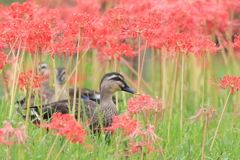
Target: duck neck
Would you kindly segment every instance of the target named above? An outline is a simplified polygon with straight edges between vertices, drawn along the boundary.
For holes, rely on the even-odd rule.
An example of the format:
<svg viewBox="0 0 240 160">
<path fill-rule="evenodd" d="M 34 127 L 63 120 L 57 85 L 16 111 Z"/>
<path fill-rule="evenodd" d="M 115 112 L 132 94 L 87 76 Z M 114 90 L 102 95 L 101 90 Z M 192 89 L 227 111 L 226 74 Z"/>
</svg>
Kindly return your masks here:
<svg viewBox="0 0 240 160">
<path fill-rule="evenodd" d="M 42 81 L 41 86 L 42 90 L 47 90 L 49 86 L 49 75 L 42 75 Z"/>
<path fill-rule="evenodd" d="M 47 82 L 43 82 L 41 87 L 43 91 L 44 90 L 47 90 L 49 85 L 49 81 L 45 81 Z"/>
<path fill-rule="evenodd" d="M 58 87 L 57 91 L 59 95 L 61 91 L 62 92 L 60 97 L 60 100 L 66 99 L 67 97 L 67 92 L 65 87 L 64 89 L 62 84 L 60 87 Z M 63 90 L 64 91 L 62 91 L 62 90 Z"/>
<path fill-rule="evenodd" d="M 102 92 L 101 90 L 100 95 L 100 104 L 101 108 L 107 107 L 111 107 L 116 108 L 116 107 L 112 100 L 113 93 L 109 92 Z"/>
</svg>

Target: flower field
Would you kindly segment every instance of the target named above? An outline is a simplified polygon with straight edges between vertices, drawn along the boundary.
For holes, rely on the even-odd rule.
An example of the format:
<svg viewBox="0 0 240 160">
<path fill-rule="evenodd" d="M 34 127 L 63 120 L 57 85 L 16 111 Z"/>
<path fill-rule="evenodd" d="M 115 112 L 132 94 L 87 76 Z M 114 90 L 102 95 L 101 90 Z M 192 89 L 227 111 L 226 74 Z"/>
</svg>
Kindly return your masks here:
<svg viewBox="0 0 240 160">
<path fill-rule="evenodd" d="M 0 159 L 112 159 L 140 159 L 145 160 L 157 159 L 170 160 L 175 159 L 204 160 L 227 159 L 231 160 L 240 159 L 240 46 L 240 0 L 126 0 L 32 0 L 17 2 L 4 1 L 0 5 L 0 103 L 1 110 L 0 121 Z M 75 115 L 75 109 L 69 109 L 69 114 L 60 113 L 53 113 L 50 121 L 32 118 L 35 113 L 34 106 L 40 106 L 44 104 L 43 98 L 34 97 L 35 93 L 43 93 L 42 86 L 46 84 L 53 90 L 56 96 L 55 101 L 58 101 L 65 88 L 86 88 L 100 92 L 99 85 L 103 76 L 110 72 L 117 72 L 121 74 L 129 86 L 142 94 L 134 95 L 124 92 L 118 92 L 114 94 L 119 115 L 113 115 L 111 125 L 106 127 L 100 122 L 99 127 L 93 129 L 89 128 L 91 120 L 81 121 L 80 112 L 77 119 Z M 58 94 L 58 79 L 55 70 L 59 67 L 66 67 L 66 81 L 62 91 Z M 48 76 L 41 74 L 36 66 L 44 61 L 49 67 Z M 25 98 L 25 108 L 18 102 Z M 76 92 L 74 92 L 73 104 L 77 103 Z M 40 112 L 40 117 L 45 114 Z"/>
</svg>

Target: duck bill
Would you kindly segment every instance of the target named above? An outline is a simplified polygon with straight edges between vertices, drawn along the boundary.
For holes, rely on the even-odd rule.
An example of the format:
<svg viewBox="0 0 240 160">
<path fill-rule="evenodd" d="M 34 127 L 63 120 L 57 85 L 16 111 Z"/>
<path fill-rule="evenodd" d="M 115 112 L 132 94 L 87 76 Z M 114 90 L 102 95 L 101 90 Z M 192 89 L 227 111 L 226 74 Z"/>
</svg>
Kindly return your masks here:
<svg viewBox="0 0 240 160">
<path fill-rule="evenodd" d="M 60 87 L 60 85 L 56 84 L 51 85 L 54 87 Z"/>
<path fill-rule="evenodd" d="M 140 95 L 141 94 L 136 91 L 127 86 L 121 88 L 122 90 L 123 91 L 131 93 L 136 95 Z"/>
</svg>

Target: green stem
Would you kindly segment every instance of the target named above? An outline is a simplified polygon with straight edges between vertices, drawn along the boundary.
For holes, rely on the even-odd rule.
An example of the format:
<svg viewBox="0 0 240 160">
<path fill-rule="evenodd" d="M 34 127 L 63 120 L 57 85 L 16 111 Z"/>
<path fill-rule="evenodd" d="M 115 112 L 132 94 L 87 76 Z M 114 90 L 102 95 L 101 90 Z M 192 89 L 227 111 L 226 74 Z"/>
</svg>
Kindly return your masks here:
<svg viewBox="0 0 240 160">
<path fill-rule="evenodd" d="M 138 72 L 135 70 L 134 69 L 126 60 L 122 59 L 121 61 L 127 68 L 128 66 L 128 70 L 129 68 L 133 74 L 137 76 L 138 76 Z M 152 87 L 149 86 L 147 82 L 143 79 L 141 79 L 142 84 L 151 92 L 153 92 Z"/>
<path fill-rule="evenodd" d="M 55 139 L 52 145 L 48 154 L 46 158 L 46 160 L 49 160 L 51 154 L 57 142 L 59 136 L 58 134 L 55 138 Z"/>
<path fill-rule="evenodd" d="M 61 148 L 56 157 L 55 160 L 57 160 L 62 152 L 64 148 L 65 148 L 69 141 L 67 139 L 66 141 Z"/>
<path fill-rule="evenodd" d="M 25 119 L 26 125 L 25 123 L 26 127 L 26 131 L 27 131 L 28 125 L 29 116 L 30 112 L 30 107 L 32 98 L 32 94 L 33 88 L 34 87 L 30 87 L 29 93 L 27 101 L 27 106 L 26 121 Z M 32 74 L 31 80 L 30 84 L 32 85 L 30 86 L 33 86 L 33 80 L 34 74 Z M 36 54 L 34 57 L 33 64 L 36 64 Z M 35 73 L 35 69 L 36 67 L 33 68 L 33 73 Z"/>
<path fill-rule="evenodd" d="M 139 80 L 140 78 L 139 83 L 139 87 L 141 84 L 142 74 L 144 66 L 145 59 L 147 47 L 148 42 L 146 39 L 145 47 L 143 55 L 142 63 L 140 71 L 140 75 Z M 140 87 L 139 90 L 137 91 L 140 91 Z"/>
<path fill-rule="evenodd" d="M 75 107 L 77 96 L 76 98 L 77 92 L 77 81 L 78 67 L 76 67 L 75 77 L 74 82 L 74 94 L 73 101 L 73 105 L 72 110 L 73 108 L 72 113 L 74 116 L 75 112 Z M 82 38 L 81 40 L 82 34 L 82 27 L 80 27 L 79 30 L 78 40 L 77 49 L 77 54 L 76 65 L 79 59 L 80 49 L 81 42 Z M 79 92 L 80 90 L 79 94 L 81 94 L 81 88 L 79 88 Z"/>
<path fill-rule="evenodd" d="M 166 80 L 166 55 L 167 57 L 166 53 L 164 56 L 163 54 L 163 60 L 161 61 L 164 61 L 160 64 L 162 64 L 162 84 L 159 85 L 162 86 L 162 99 L 165 99 L 165 93 L 166 83 L 167 85 Z M 159 56 L 161 56 L 160 53 Z"/>
<path fill-rule="evenodd" d="M 205 77 L 206 73 L 205 66 L 205 54 L 203 57 L 203 84 L 202 97 L 202 108 L 204 106 L 204 102 L 205 90 Z"/>
<path fill-rule="evenodd" d="M 7 147 L 7 155 L 6 160 L 10 160 L 10 158 L 11 146 L 9 144 Z"/>
<path fill-rule="evenodd" d="M 141 49 L 140 50 L 141 45 L 140 38 L 140 33 L 138 33 L 138 85 L 137 90 L 139 93 L 140 87 L 140 79 L 141 81 L 140 74 L 140 69 L 141 57 L 141 53 L 140 55 Z"/>
<path fill-rule="evenodd" d="M 120 144 L 122 136 L 122 132 L 121 130 L 119 137 L 118 136 L 119 140 L 115 143 L 117 143 L 116 146 L 115 154 L 114 159 L 115 160 L 117 159 L 118 155 L 118 151 Z M 101 128 L 102 128 L 102 127 L 101 126 Z"/>
<path fill-rule="evenodd" d="M 202 145 L 202 150 L 201 154 L 202 152 L 201 159 L 202 160 L 204 160 L 205 146 L 206 139 L 207 131 L 207 126 L 208 122 L 207 121 L 207 116 L 206 118 L 204 127 L 204 131 Z"/>
<path fill-rule="evenodd" d="M 184 80 L 184 56 L 185 56 L 182 52 L 182 64 L 181 79 L 181 98 L 180 113 L 180 134 L 182 134 L 182 130 L 183 118 L 183 90 L 184 86 L 183 88 Z"/>
<path fill-rule="evenodd" d="M 174 79 L 172 92 L 170 104 L 170 112 L 168 124 L 168 141 L 170 141 L 170 135 L 172 116 L 173 105 L 175 92 L 176 88 L 177 78 L 177 74 L 179 61 L 180 57 L 179 59 L 179 53 L 177 56 L 177 60 L 176 60 L 177 62 L 175 68 Z"/>
<path fill-rule="evenodd" d="M 18 64 L 17 60 L 14 64 L 14 73 L 13 80 L 13 84 L 11 88 L 11 98 L 10 103 L 11 101 L 10 106 L 9 119 L 10 119 L 13 113 L 13 110 L 15 102 L 14 103 L 15 99 L 16 89 L 14 88 L 18 88 L 17 87 L 16 83 L 18 82 L 17 76 L 18 78 L 17 73 L 17 68 Z M 16 58 L 18 59 L 20 54 L 19 54 L 20 52 L 21 42 L 20 42 L 17 53 L 17 57 Z"/>
<path fill-rule="evenodd" d="M 155 90 L 156 86 L 156 77 L 155 72 L 156 72 L 155 68 L 156 66 L 156 62 L 155 57 L 156 59 L 154 49 L 153 47 L 151 50 L 152 54 L 151 52 L 152 58 L 152 80 L 153 92 L 152 92 L 154 96 L 155 94 L 155 92 L 156 88 Z"/>
<path fill-rule="evenodd" d="M 69 75 L 67 81 L 71 80 L 70 79 L 70 78 L 76 70 L 76 69 L 81 62 L 84 57 L 89 49 L 91 45 L 92 42 L 89 43 L 91 44 L 89 44 L 87 49 L 86 50 L 83 54 L 81 58 L 77 63 L 71 74 Z M 68 83 L 65 83 L 62 88 L 62 89 L 59 93 L 58 98 L 58 100 L 60 96 L 64 90 L 67 84 Z"/>
<path fill-rule="evenodd" d="M 228 101 L 231 93 L 231 89 L 228 95 L 223 109 L 219 120 L 218 123 L 216 130 L 214 135 L 213 140 L 211 144 L 210 151 L 211 151 L 215 141 L 215 139 L 217 135 L 219 128 L 220 125 L 223 117 L 223 115 L 225 111 L 227 104 Z"/>
</svg>

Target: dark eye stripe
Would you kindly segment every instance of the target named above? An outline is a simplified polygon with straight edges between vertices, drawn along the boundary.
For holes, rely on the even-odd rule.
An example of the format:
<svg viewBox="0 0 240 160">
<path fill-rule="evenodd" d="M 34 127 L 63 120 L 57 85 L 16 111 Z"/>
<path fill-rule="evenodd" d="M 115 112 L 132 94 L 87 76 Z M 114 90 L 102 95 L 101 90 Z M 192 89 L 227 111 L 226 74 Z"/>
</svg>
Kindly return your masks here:
<svg viewBox="0 0 240 160">
<path fill-rule="evenodd" d="M 113 77 L 115 78 L 111 78 L 110 80 L 121 81 L 123 80 L 118 77 Z"/>
<path fill-rule="evenodd" d="M 42 65 L 42 69 L 46 69 L 48 67 L 44 65 L 43 67 Z"/>
</svg>

